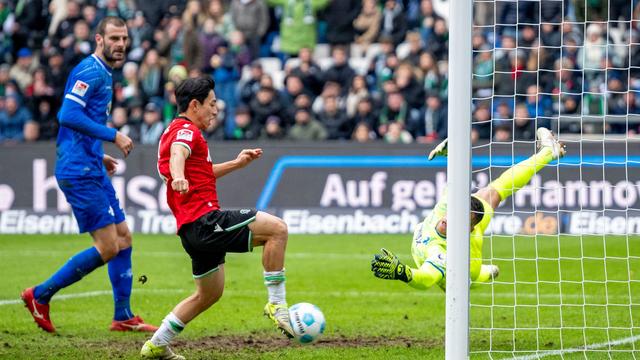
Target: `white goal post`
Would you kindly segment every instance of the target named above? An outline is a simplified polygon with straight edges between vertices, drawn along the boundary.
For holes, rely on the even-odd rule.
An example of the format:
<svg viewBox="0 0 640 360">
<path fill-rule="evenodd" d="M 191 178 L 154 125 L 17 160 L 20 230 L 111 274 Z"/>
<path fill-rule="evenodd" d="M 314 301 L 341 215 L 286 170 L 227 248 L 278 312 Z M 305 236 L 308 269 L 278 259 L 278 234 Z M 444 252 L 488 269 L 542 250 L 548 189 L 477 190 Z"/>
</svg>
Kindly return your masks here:
<svg viewBox="0 0 640 360">
<path fill-rule="evenodd" d="M 471 71 L 472 61 L 472 16 L 473 4 L 472 0 L 452 0 L 450 5 L 449 42 L 450 55 L 449 62 L 448 145 L 447 180 L 448 214 L 470 214 L 471 145 L 471 87 L 472 75 Z M 468 359 L 469 319 L 469 285 L 470 249 L 469 238 L 470 228 L 469 217 L 461 216 L 448 216 L 446 307 L 445 351 L 447 360 Z"/>
<path fill-rule="evenodd" d="M 635 359 L 640 358 L 640 135 L 640 0 L 450 0 L 449 35 L 447 206 L 447 245 L 445 359 L 522 359 Z M 472 187 L 486 186 L 511 166 L 535 154 L 535 130 L 542 126 L 551 128 L 567 146 L 568 155 L 543 167 L 526 185 L 501 204 L 485 234 L 483 263 L 500 266 L 500 276 L 492 282 L 470 286 L 469 216 Z"/>
</svg>

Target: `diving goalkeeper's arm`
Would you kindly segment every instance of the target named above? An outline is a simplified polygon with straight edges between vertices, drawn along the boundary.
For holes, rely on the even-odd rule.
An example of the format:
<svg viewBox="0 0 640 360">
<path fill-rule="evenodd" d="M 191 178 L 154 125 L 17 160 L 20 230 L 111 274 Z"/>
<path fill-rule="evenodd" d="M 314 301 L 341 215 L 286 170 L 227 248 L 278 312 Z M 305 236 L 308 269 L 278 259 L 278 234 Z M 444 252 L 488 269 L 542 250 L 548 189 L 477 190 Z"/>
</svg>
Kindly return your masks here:
<svg viewBox="0 0 640 360">
<path fill-rule="evenodd" d="M 436 157 L 437 156 L 445 156 L 445 158 L 448 154 L 448 139 L 445 139 L 439 144 L 430 152 L 428 156 L 428 160 L 430 161 Z"/>
<path fill-rule="evenodd" d="M 386 249 L 382 248 L 380 254 L 375 254 L 371 264 L 371 270 L 376 277 L 388 280 L 400 280 L 406 283 L 412 287 L 418 289 L 426 290 L 442 279 L 442 273 L 432 268 L 428 264 L 418 269 L 411 268 L 402 263 L 393 253 Z"/>
</svg>

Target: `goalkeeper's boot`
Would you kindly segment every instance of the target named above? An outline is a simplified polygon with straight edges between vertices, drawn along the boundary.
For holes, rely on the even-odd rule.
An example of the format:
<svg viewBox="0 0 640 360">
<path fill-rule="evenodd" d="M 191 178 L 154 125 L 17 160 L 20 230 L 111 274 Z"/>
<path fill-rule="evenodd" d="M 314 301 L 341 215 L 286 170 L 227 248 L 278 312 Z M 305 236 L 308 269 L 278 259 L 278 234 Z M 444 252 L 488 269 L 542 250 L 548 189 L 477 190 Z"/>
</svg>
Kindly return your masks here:
<svg viewBox="0 0 640 360">
<path fill-rule="evenodd" d="M 289 338 L 294 338 L 294 333 L 291 324 L 287 304 L 277 304 L 267 303 L 264 308 L 264 315 L 266 316 L 274 322 L 276 326 L 283 334 Z"/>
<path fill-rule="evenodd" d="M 31 314 L 38 327 L 42 329 L 47 332 L 54 333 L 56 330 L 50 319 L 49 314 L 49 304 L 39 304 L 36 300 L 34 296 L 34 288 L 33 287 L 24 290 L 20 295 L 26 307 Z"/>
<path fill-rule="evenodd" d="M 496 279 L 499 275 L 499 267 L 495 265 L 489 265 L 490 267 L 490 278 L 492 279 Z"/>
<path fill-rule="evenodd" d="M 551 148 L 552 152 L 553 159 L 556 160 L 562 157 L 566 154 L 566 148 L 565 144 L 557 140 L 553 132 L 546 128 L 542 127 L 537 129 L 536 133 L 536 137 L 538 141 L 537 146 L 537 150 L 539 151 L 544 148 Z"/>
<path fill-rule="evenodd" d="M 110 331 L 126 331 L 149 332 L 155 332 L 159 328 L 153 325 L 145 323 L 143 319 L 138 316 L 134 316 L 133 318 L 126 320 L 121 321 L 113 320 L 110 327 Z"/>
<path fill-rule="evenodd" d="M 141 350 L 140 354 L 142 358 L 151 359 L 179 360 L 185 360 L 185 357 L 176 354 L 171 350 L 169 346 L 157 346 L 152 343 L 151 340 L 146 341 Z"/>
</svg>

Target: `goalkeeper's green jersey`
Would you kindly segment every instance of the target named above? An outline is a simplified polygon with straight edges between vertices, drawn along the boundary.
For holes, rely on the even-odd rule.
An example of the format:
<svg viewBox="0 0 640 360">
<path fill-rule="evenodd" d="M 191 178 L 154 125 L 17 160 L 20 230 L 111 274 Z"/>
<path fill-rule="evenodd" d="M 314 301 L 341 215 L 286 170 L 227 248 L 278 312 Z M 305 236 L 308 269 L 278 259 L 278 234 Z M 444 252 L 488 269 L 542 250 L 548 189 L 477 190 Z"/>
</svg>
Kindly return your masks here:
<svg viewBox="0 0 640 360">
<path fill-rule="evenodd" d="M 437 223 L 443 218 L 447 216 L 447 210 L 446 193 L 435 206 L 431 213 L 425 218 L 422 224 L 421 234 L 419 239 L 414 239 L 414 247 L 429 246 L 439 246 L 446 252 L 446 237 L 439 233 L 436 229 Z M 491 205 L 481 198 L 475 197 L 483 203 L 484 213 L 482 220 L 472 230 L 470 236 L 470 277 L 472 281 L 476 280 L 480 273 L 482 262 L 482 257 L 483 235 L 489 224 L 494 214 L 494 210 Z M 418 251 L 419 253 L 424 254 L 421 263 L 427 260 L 430 251 Z M 470 219 L 467 215 L 466 219 Z"/>
</svg>

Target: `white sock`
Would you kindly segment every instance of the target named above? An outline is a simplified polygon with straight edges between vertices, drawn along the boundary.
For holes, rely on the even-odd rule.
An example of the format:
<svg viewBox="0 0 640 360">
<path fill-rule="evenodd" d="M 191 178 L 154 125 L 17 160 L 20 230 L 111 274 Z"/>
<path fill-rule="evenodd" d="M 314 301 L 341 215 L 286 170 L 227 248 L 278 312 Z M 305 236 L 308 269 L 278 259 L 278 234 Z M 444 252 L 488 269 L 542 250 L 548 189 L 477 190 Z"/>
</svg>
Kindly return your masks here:
<svg viewBox="0 0 640 360">
<path fill-rule="evenodd" d="M 171 312 L 164 318 L 161 325 L 157 331 L 156 331 L 151 339 L 152 343 L 157 346 L 167 346 L 172 340 L 176 336 L 184 329 L 185 325 L 175 314 Z"/>
<path fill-rule="evenodd" d="M 285 276 L 285 268 L 280 271 L 274 271 L 270 272 L 266 271 L 263 272 L 264 278 L 264 284 L 267 286 L 269 303 L 276 304 L 286 304 Z"/>
</svg>

